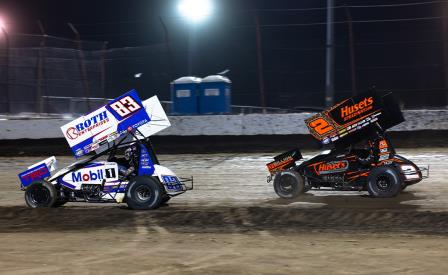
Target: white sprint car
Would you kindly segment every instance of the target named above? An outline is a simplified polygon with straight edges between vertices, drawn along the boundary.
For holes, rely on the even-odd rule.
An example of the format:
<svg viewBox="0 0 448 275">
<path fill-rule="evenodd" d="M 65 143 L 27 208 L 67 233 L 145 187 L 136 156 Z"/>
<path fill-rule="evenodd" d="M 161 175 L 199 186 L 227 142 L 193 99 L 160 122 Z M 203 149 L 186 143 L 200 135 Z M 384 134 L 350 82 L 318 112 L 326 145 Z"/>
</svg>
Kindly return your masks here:
<svg viewBox="0 0 448 275">
<path fill-rule="evenodd" d="M 18 175 L 21 182 L 21 189 L 25 191 L 25 200 L 27 205 L 32 208 L 61 206 L 67 202 L 125 202 L 132 209 L 154 209 L 167 202 L 170 198 L 181 194 L 193 188 L 193 178 L 182 179 L 169 169 L 160 165 L 149 137 L 171 125 L 157 97 L 152 97 L 142 102 L 139 98 L 135 90 L 131 90 L 100 108 L 61 127 L 63 133 L 76 157 L 82 159 L 56 172 L 56 160 L 54 156 L 33 165 Z"/>
</svg>

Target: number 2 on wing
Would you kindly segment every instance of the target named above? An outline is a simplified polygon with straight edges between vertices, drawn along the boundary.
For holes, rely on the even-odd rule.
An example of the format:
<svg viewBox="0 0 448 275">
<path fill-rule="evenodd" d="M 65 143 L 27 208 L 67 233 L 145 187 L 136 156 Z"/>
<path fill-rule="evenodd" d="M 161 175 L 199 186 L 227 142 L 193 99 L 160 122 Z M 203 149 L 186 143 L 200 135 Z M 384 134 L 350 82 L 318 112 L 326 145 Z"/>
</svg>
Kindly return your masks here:
<svg viewBox="0 0 448 275">
<path fill-rule="evenodd" d="M 124 117 L 131 113 L 136 111 L 142 107 L 136 102 L 135 102 L 133 98 L 129 96 L 126 96 L 118 101 L 111 104 L 110 105 L 113 110 L 117 112 L 120 116 Z"/>
<path fill-rule="evenodd" d="M 322 118 L 317 118 L 309 123 L 309 126 L 316 131 L 317 134 L 322 135 L 323 135 L 334 129 L 334 127 L 330 125 L 327 121 Z"/>
</svg>

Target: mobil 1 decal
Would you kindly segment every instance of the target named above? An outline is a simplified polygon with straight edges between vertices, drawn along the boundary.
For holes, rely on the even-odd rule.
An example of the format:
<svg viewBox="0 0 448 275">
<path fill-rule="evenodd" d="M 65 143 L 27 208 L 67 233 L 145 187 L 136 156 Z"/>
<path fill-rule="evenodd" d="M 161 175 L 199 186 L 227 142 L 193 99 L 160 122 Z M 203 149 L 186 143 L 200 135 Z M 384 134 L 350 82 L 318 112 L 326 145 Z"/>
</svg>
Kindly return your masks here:
<svg viewBox="0 0 448 275">
<path fill-rule="evenodd" d="M 150 119 L 144 107 L 135 90 L 132 90 L 128 92 L 110 102 L 106 107 L 109 112 L 117 119 L 118 123 L 117 131 L 119 135 L 130 128 L 135 129 L 144 124 L 148 123 Z"/>
<path fill-rule="evenodd" d="M 329 115 L 337 124 L 342 125 L 346 125 L 352 122 L 368 116 L 372 115 L 381 111 L 381 101 L 378 96 L 374 93 L 366 93 L 351 98 L 337 105 L 329 111 Z"/>
<path fill-rule="evenodd" d="M 109 182 L 118 180 L 118 167 L 116 163 L 95 163 L 86 167 L 72 172 L 64 176 L 62 180 L 63 182 L 72 184 L 95 183 L 101 183 L 104 181 Z"/>
</svg>

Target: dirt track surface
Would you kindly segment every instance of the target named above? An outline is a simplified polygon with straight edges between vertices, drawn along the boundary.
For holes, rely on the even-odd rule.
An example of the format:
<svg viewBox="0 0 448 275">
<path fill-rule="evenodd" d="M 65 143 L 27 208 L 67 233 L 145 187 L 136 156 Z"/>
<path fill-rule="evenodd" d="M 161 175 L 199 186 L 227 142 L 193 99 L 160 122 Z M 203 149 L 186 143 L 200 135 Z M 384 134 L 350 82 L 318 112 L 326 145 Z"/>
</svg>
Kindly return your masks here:
<svg viewBox="0 0 448 275">
<path fill-rule="evenodd" d="M 0 242 L 3 248 L 0 252 L 0 273 L 22 274 L 77 273 L 105 274 L 116 273 L 143 274 L 149 273 L 168 274 L 184 273 L 259 274 L 297 273 L 312 274 L 448 274 L 448 184 L 445 174 L 448 169 L 448 149 L 444 148 L 397 150 L 419 165 L 431 165 L 430 179 L 411 187 L 394 199 L 371 199 L 366 193 L 313 191 L 293 201 L 285 201 L 277 198 L 271 185 L 266 183 L 266 171 L 264 165 L 273 154 L 161 155 L 161 162 L 182 176 L 195 176 L 195 190 L 172 199 L 169 205 L 153 211 L 130 211 L 125 205 L 70 203 L 61 208 L 32 210 L 24 206 L 23 193 L 18 190 L 17 173 L 43 158 L 0 158 Z M 58 157 L 60 168 L 70 162 L 72 158 Z"/>
</svg>

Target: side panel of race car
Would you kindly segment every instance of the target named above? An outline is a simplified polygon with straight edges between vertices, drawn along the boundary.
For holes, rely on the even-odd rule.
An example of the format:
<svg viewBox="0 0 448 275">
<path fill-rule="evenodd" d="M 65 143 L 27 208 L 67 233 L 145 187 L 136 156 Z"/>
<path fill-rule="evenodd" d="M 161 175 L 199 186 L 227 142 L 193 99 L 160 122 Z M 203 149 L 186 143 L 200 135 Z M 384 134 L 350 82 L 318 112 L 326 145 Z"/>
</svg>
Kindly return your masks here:
<svg viewBox="0 0 448 275">
<path fill-rule="evenodd" d="M 335 183 L 342 184 L 346 187 L 350 188 L 361 187 L 365 184 L 365 180 L 369 175 L 371 170 L 375 167 L 389 165 L 395 167 L 401 178 L 404 184 L 409 185 L 421 181 L 422 177 L 421 171 L 413 162 L 395 154 L 393 149 L 389 144 L 386 139 L 378 140 L 375 149 L 376 152 L 370 161 L 366 163 L 364 159 L 370 152 L 364 149 L 354 149 L 348 154 L 343 153 L 339 154 L 335 153 L 320 155 L 302 163 L 297 169 L 307 178 L 318 185 L 325 186 L 331 186 Z"/>
<path fill-rule="evenodd" d="M 148 150 L 143 144 L 139 144 L 140 150 L 140 154 L 138 171 L 138 175 L 153 175 L 155 170 L 154 165 L 154 163 Z"/>
<path fill-rule="evenodd" d="M 358 161 L 358 157 L 354 154 L 345 155 L 331 154 L 319 155 L 301 164 L 299 168 L 303 175 L 314 184 L 325 186 L 331 186 L 335 184 L 344 184 L 348 187 L 352 187 L 357 186 L 360 182 L 357 181 L 360 177 L 367 176 L 369 169 L 361 165 Z"/>
<path fill-rule="evenodd" d="M 72 190 L 76 193 L 78 198 L 82 194 L 84 194 L 84 198 L 80 198 L 81 202 L 87 197 L 91 200 L 111 201 L 122 202 L 124 197 L 124 193 L 127 187 L 128 181 L 123 181 L 119 179 L 118 174 L 119 172 L 117 163 L 113 162 L 93 162 L 79 169 L 70 172 L 61 177 L 56 178 L 51 182 L 54 184 L 58 184 L 65 188 Z M 80 199 L 75 197 L 74 201 L 78 201 Z M 90 197 L 92 193 L 97 197 Z"/>
</svg>

